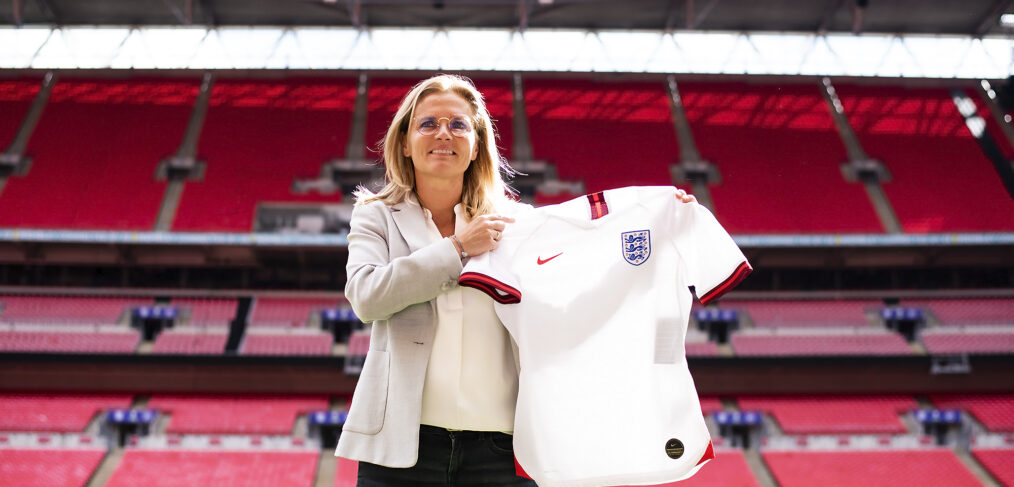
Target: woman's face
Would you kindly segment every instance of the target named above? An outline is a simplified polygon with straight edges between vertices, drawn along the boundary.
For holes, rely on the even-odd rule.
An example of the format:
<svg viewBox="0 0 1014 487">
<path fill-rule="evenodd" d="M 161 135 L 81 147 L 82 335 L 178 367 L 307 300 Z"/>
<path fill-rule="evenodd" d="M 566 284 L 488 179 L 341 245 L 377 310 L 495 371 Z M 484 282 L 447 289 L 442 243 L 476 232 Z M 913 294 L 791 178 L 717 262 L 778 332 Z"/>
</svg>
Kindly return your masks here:
<svg viewBox="0 0 1014 487">
<path fill-rule="evenodd" d="M 413 120 L 409 120 L 409 127 L 403 145 L 404 156 L 411 158 L 415 171 L 416 180 L 428 178 L 437 179 L 456 179 L 461 180 L 471 161 L 476 159 L 478 152 L 477 138 L 472 118 L 472 112 L 470 104 L 458 94 L 451 92 L 439 92 L 427 95 L 417 103 Z"/>
</svg>

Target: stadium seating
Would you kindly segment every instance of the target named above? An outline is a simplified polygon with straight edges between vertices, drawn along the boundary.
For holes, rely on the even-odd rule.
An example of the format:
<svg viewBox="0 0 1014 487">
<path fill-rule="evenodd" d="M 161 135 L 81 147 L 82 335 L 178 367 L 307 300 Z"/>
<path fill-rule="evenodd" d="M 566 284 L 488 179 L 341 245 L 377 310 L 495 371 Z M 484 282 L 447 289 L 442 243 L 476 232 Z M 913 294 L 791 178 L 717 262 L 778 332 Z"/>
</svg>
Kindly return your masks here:
<svg viewBox="0 0 1014 487">
<path fill-rule="evenodd" d="M 278 487 L 305 487 L 313 485 L 319 451 L 211 451 L 189 450 L 153 450 L 127 449 L 120 464 L 107 483 L 105 487 L 134 487 L 138 486 L 165 487 L 215 486 L 220 487 L 245 487 L 255 485 Z"/>
<path fill-rule="evenodd" d="M 715 412 L 722 411 L 723 407 L 721 402 L 719 398 L 715 397 L 707 396 L 703 396 L 699 398 L 702 410 L 705 415 Z"/>
<path fill-rule="evenodd" d="M 90 449 L 16 449 L 0 448 L 0 485 L 14 487 L 84 487 L 106 453 L 106 450 Z"/>
<path fill-rule="evenodd" d="M 1014 395 L 1008 394 L 1000 394 L 998 395 L 974 395 L 934 396 L 930 398 L 936 407 L 942 409 L 960 409 L 969 413 L 987 429 L 996 432 L 1014 432 Z"/>
<path fill-rule="evenodd" d="M 257 204 L 268 202 L 339 203 L 341 194 L 292 194 L 291 187 L 294 179 L 316 179 L 320 174 L 321 166 L 330 159 L 344 156 L 349 133 L 356 87 L 354 78 L 305 79 L 288 78 L 283 80 L 220 80 L 215 83 L 198 149 L 198 158 L 207 162 L 203 181 L 187 183 L 172 228 L 176 231 L 252 232 Z"/>
<path fill-rule="evenodd" d="M 971 449 L 973 455 L 993 477 L 999 481 L 1001 485 L 1014 485 L 1014 449 Z"/>
<path fill-rule="evenodd" d="M 913 397 L 901 396 L 804 396 L 800 397 L 782 396 L 746 396 L 737 398 L 740 409 L 746 411 L 762 411 L 771 415 L 786 434 L 814 434 L 903 433 L 908 432 L 898 416 L 918 408 Z"/>
<path fill-rule="evenodd" d="M 860 327 L 869 325 L 864 311 L 882 306 L 881 302 L 873 300 L 763 300 L 759 301 L 723 301 L 723 307 L 736 309 L 747 312 L 754 325 L 760 327 L 803 326 L 807 327 L 848 326 Z"/>
<path fill-rule="evenodd" d="M 159 354 L 223 354 L 228 337 L 226 332 L 206 332 L 202 330 L 181 330 L 167 330 L 160 333 L 157 337 L 152 349 L 152 353 Z"/>
<path fill-rule="evenodd" d="M 291 433 L 297 416 L 311 410 L 323 410 L 329 407 L 328 399 L 314 397 L 302 398 L 199 396 L 155 395 L 149 402 L 149 408 L 172 414 L 166 432 L 172 434 L 203 433 L 232 434 L 262 434 L 287 435 Z"/>
<path fill-rule="evenodd" d="M 951 449 L 942 448 L 919 450 L 823 451 L 764 451 L 762 456 L 780 487 L 808 487 L 816 485 L 840 486 L 859 485 L 866 487 L 905 487 L 946 486 L 950 487 L 981 486 L 980 482 L 960 461 Z"/>
<path fill-rule="evenodd" d="M 690 126 L 702 157 L 715 165 L 721 174 L 721 184 L 709 184 L 716 212 L 725 229 L 732 233 L 882 233 L 883 229 L 861 184 L 849 183 L 842 176 L 839 165 L 848 161 L 845 149 L 834 127 L 829 109 L 816 83 L 797 84 L 699 83 L 681 83 L 680 88 Z M 633 139 L 644 143 L 645 136 Z"/>
<path fill-rule="evenodd" d="M 807 332 L 801 329 L 792 333 L 778 333 L 779 329 L 770 329 L 773 333 L 761 333 L 769 330 L 752 330 L 736 332 L 731 335 L 731 342 L 737 356 L 811 356 L 834 355 L 909 355 L 913 352 L 902 336 L 896 333 L 873 329 L 857 329 L 851 332 L 813 329 Z"/>
<path fill-rule="evenodd" d="M 51 96 L 26 150 L 33 162 L 27 176 L 10 179 L 0 198 L 0 227 L 130 230 L 151 230 L 155 222 L 165 184 L 155 180 L 156 169 L 160 161 L 175 152 L 181 141 L 199 86 L 199 80 L 141 79 L 82 79 L 62 78 L 54 85 Z"/>
<path fill-rule="evenodd" d="M 251 327 L 306 327 L 310 314 L 326 308 L 334 308 L 338 306 L 340 300 L 335 298 L 294 297 L 257 297 L 249 321 Z"/>
<path fill-rule="evenodd" d="M 171 304 L 180 308 L 190 310 L 188 324 L 195 327 L 227 327 L 236 314 L 237 304 L 237 299 L 207 298 L 174 298 Z"/>
<path fill-rule="evenodd" d="M 96 414 L 107 408 L 128 408 L 131 403 L 131 396 L 119 394 L 52 395 L 48 394 L 0 394 L 0 431 L 82 432 Z M 0 485 L 15 485 L 5 483 L 0 482 Z"/>
<path fill-rule="evenodd" d="M 686 356 L 691 357 L 706 357 L 719 356 L 718 346 L 713 342 L 687 342 L 685 345 Z"/>
<path fill-rule="evenodd" d="M 1014 231 L 1014 200 L 1007 194 L 995 169 L 986 157 L 966 126 L 946 89 L 936 89 L 854 85 L 844 83 L 835 85 L 849 120 L 866 152 L 873 158 L 882 161 L 890 172 L 893 180 L 882 185 L 906 233 L 1002 231 Z M 954 199 L 941 196 L 948 194 L 961 194 L 962 198 Z"/>
<path fill-rule="evenodd" d="M 525 99 L 534 158 L 555 164 L 560 180 L 583 180 L 588 193 L 617 187 L 636 185 L 672 185 L 669 165 L 678 161 L 679 152 L 664 83 L 660 81 L 652 83 L 614 82 L 530 78 L 525 81 Z"/>
<path fill-rule="evenodd" d="M 134 353 L 140 341 L 140 333 L 136 330 L 125 330 L 116 332 L 58 331 L 42 331 L 0 330 L 0 351 L 11 352 L 64 352 L 121 354 L 126 353 Z"/>
<path fill-rule="evenodd" d="M 10 79 L 0 80 L 0 147 L 5 150 L 14 138 L 20 125 L 28 111 L 32 101 L 39 91 L 41 84 L 41 79 L 25 78 L 21 79 Z"/>
<path fill-rule="evenodd" d="M 1014 353 L 1014 327 L 992 327 L 979 325 L 971 327 L 945 327 L 931 328 L 923 331 L 920 337 L 923 344 L 930 354 L 958 354 L 962 353 L 979 354 L 1005 354 Z"/>
<path fill-rule="evenodd" d="M 941 325 L 1014 325 L 1014 298 L 982 298 L 978 299 L 966 298 L 953 298 L 949 299 L 907 300 L 903 302 L 904 306 L 915 306 L 930 310 Z"/>
<path fill-rule="evenodd" d="M 733 449 L 717 449 L 715 458 L 702 467 L 694 476 L 685 480 L 664 485 L 666 487 L 760 487 L 759 483 L 754 476 L 741 450 Z"/>
<path fill-rule="evenodd" d="M 94 325 L 99 324 L 114 324 L 120 321 L 122 315 L 131 307 L 152 303 L 152 299 L 115 297 L 69 296 L 0 295 L 0 323 L 23 323 L 67 325 L 76 324 Z"/>
<path fill-rule="evenodd" d="M 334 482 L 334 487 L 356 487 L 357 483 L 358 462 L 341 457 L 337 457 Z"/>
<path fill-rule="evenodd" d="M 334 339 L 333 335 L 325 332 L 312 332 L 308 333 L 247 333 L 240 352 L 244 355 L 286 355 L 309 356 L 330 355 Z"/>
</svg>

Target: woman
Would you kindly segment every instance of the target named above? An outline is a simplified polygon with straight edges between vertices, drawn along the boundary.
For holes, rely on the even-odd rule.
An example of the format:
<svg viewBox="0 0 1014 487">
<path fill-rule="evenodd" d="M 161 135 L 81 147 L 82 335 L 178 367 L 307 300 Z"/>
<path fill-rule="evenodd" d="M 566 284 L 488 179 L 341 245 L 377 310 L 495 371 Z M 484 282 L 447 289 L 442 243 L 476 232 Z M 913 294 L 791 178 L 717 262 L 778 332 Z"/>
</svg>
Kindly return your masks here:
<svg viewBox="0 0 1014 487">
<path fill-rule="evenodd" d="M 456 285 L 465 259 L 493 250 L 517 205 L 507 198 L 500 172 L 512 172 L 498 154 L 494 129 L 482 97 L 468 79 L 443 74 L 420 82 L 405 96 L 384 139 L 383 150 L 388 184 L 376 194 L 361 189 L 351 220 L 346 296 L 360 320 L 373 322 L 370 347 L 335 455 L 360 461 L 358 485 L 366 487 L 419 485 L 534 486 L 532 480 L 516 476 L 511 435 L 519 376 L 515 347 L 494 312 L 492 300 L 477 290 Z M 680 191 L 683 201 L 694 200 Z"/>
<path fill-rule="evenodd" d="M 358 486 L 447 485 L 536 485 L 528 479 L 516 476 L 511 435 L 517 390 L 517 363 L 511 340 L 494 313 L 492 300 L 477 290 L 457 286 L 463 259 L 495 249 L 502 230 L 513 220 L 504 214 L 517 204 L 507 199 L 500 172 L 511 170 L 498 154 L 494 129 L 480 92 L 465 78 L 443 75 L 422 81 L 405 96 L 384 139 L 383 150 L 388 184 L 376 194 L 361 190 L 351 219 L 346 295 L 359 319 L 374 321 L 370 347 L 335 454 L 360 461 Z"/>
</svg>

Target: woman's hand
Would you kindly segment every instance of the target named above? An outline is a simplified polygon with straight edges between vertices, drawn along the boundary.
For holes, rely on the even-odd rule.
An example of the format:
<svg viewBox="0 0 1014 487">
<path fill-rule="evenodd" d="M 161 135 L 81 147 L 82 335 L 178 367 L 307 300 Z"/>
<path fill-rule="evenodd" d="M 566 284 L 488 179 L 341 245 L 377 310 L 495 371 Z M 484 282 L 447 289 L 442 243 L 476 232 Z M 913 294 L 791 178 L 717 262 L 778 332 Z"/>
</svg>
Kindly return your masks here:
<svg viewBox="0 0 1014 487">
<path fill-rule="evenodd" d="M 476 256 L 497 248 L 498 243 L 507 224 L 515 222 L 514 218 L 491 214 L 476 217 L 462 229 L 454 233 L 465 252 L 470 256 Z"/>
<path fill-rule="evenodd" d="M 677 199 L 679 199 L 682 203 L 686 203 L 697 202 L 696 198 L 692 194 L 688 194 L 687 192 L 682 189 L 677 188 L 676 195 Z"/>
</svg>

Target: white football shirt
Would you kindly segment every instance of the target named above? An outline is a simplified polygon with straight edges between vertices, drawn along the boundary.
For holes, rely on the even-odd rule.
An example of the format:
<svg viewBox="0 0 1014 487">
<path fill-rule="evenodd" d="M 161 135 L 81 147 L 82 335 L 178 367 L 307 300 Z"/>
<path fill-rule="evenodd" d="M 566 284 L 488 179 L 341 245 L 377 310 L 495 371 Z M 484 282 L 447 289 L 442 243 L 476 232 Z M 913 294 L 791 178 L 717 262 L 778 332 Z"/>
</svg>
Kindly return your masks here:
<svg viewBox="0 0 1014 487">
<path fill-rule="evenodd" d="M 703 205 L 678 201 L 675 187 L 632 187 L 615 189 L 520 213 L 504 233 L 498 249 L 469 260 L 458 282 L 484 291 L 497 301 L 496 311 L 519 347 L 521 370 L 514 434 L 515 457 L 520 465 L 540 486 L 572 486 L 658 484 L 690 477 L 714 454 L 692 378 L 685 361 L 684 340 L 692 302 L 691 285 L 705 304 L 732 288 L 752 270 L 739 248 Z"/>
</svg>

